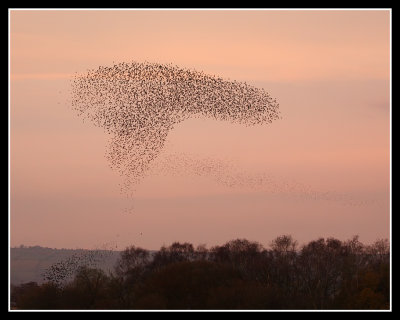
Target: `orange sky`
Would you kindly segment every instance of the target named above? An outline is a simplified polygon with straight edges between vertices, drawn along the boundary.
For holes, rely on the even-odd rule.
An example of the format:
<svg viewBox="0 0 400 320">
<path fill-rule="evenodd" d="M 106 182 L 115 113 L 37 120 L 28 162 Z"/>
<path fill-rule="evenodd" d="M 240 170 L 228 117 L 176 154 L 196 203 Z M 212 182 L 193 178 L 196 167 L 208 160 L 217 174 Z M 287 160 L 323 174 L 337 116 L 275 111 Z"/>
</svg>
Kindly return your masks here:
<svg viewBox="0 0 400 320">
<path fill-rule="evenodd" d="M 77 247 L 92 248 L 110 243 L 121 248 L 132 243 L 152 250 L 176 240 L 211 246 L 236 238 L 255 240 L 267 245 L 276 236 L 289 233 L 301 242 L 331 236 L 346 239 L 358 233 L 362 242 L 371 242 L 378 238 L 389 237 L 390 205 L 390 10 L 117 10 L 113 11 L 10 10 L 10 189 L 11 247 L 22 244 L 73 248 Z M 193 175 L 183 167 L 180 175 L 160 173 L 148 176 L 138 188 L 134 200 L 124 198 L 119 192 L 120 177 L 117 172 L 111 171 L 105 158 L 108 136 L 102 129 L 81 120 L 70 108 L 70 77 L 76 72 L 124 61 L 170 63 L 262 87 L 280 102 L 282 119 L 266 126 L 245 127 L 206 119 L 192 119 L 178 125 L 170 134 L 165 152 L 190 154 L 197 158 L 211 157 L 227 163 L 233 162 L 240 172 L 271 175 L 278 185 L 274 193 L 269 185 L 256 190 L 224 187 L 210 177 Z M 318 194 L 330 191 L 331 199 L 310 199 L 299 191 L 303 187 Z M 352 205 L 343 200 L 348 198 L 364 201 L 362 205 Z M 134 210 L 126 212 L 134 201 Z"/>
</svg>

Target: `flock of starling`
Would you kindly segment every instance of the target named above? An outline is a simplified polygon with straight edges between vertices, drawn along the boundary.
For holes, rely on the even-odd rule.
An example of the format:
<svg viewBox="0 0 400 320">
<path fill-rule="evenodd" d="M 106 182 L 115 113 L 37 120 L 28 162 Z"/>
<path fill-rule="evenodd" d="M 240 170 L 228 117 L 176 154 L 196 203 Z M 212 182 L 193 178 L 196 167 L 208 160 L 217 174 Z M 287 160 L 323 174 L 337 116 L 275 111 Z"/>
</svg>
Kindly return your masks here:
<svg viewBox="0 0 400 320">
<path fill-rule="evenodd" d="M 100 263 L 113 253 L 111 250 L 82 250 L 82 252 L 73 254 L 70 256 L 60 261 L 53 264 L 43 272 L 42 276 L 44 281 L 53 283 L 59 286 L 63 285 L 70 281 L 82 267 L 94 268 L 98 268 Z"/>
<path fill-rule="evenodd" d="M 83 74 L 77 74 L 72 81 L 72 106 L 79 114 L 92 121 L 112 135 L 109 151 L 106 156 L 112 168 L 118 170 L 124 178 L 123 190 L 127 191 L 139 183 L 147 173 L 151 164 L 159 155 L 165 144 L 166 138 L 175 125 L 189 118 L 198 117 L 206 117 L 218 120 L 247 125 L 266 124 L 280 118 L 279 105 L 264 89 L 255 87 L 243 82 L 225 80 L 217 76 L 168 64 L 131 62 L 90 70 Z"/>
<path fill-rule="evenodd" d="M 302 199 L 331 200 L 353 205 L 361 204 L 349 196 L 332 192 L 320 192 L 302 184 L 274 179 L 271 175 L 265 173 L 251 174 L 244 172 L 226 161 L 222 161 L 215 159 L 194 157 L 187 154 L 164 154 L 159 161 L 155 161 L 165 146 L 168 134 L 176 124 L 193 117 L 202 117 L 246 125 L 267 124 L 280 118 L 279 105 L 263 88 L 257 88 L 246 83 L 228 80 L 201 72 L 168 64 L 152 63 L 124 62 L 108 67 L 100 67 L 75 76 L 72 81 L 72 107 L 82 116 L 92 121 L 111 135 L 110 149 L 106 155 L 112 168 L 118 170 L 123 178 L 122 190 L 128 193 L 147 175 L 152 167 L 159 171 L 164 171 L 168 174 L 192 174 L 210 177 L 218 183 L 229 187 L 249 189 L 271 193 L 289 194 Z"/>
</svg>

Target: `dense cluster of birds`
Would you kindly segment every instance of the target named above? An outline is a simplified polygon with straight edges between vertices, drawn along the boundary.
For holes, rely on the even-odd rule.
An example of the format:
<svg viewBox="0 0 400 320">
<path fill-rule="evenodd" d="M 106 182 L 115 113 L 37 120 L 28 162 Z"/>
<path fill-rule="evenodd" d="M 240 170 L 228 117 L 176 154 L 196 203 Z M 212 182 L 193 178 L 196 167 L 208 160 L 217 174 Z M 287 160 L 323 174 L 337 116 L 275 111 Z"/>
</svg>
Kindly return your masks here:
<svg viewBox="0 0 400 320">
<path fill-rule="evenodd" d="M 82 267 L 94 268 L 98 267 L 100 263 L 106 259 L 113 252 L 110 250 L 83 250 L 79 253 L 76 253 L 71 255 L 64 259 L 53 264 L 43 272 L 42 276 L 44 281 L 53 283 L 59 286 L 61 286 L 71 280 Z"/>
<path fill-rule="evenodd" d="M 247 125 L 266 124 L 280 118 L 279 103 L 262 88 L 257 88 L 244 82 L 226 80 L 214 75 L 208 75 L 202 72 L 183 68 L 169 64 L 126 62 L 107 67 L 100 67 L 75 76 L 72 81 L 72 106 L 79 114 L 89 119 L 112 135 L 109 151 L 106 155 L 112 168 L 118 170 L 124 178 L 123 190 L 127 191 L 139 183 L 149 170 L 151 164 L 163 148 L 168 134 L 177 124 L 191 117 L 204 117 Z"/>
</svg>

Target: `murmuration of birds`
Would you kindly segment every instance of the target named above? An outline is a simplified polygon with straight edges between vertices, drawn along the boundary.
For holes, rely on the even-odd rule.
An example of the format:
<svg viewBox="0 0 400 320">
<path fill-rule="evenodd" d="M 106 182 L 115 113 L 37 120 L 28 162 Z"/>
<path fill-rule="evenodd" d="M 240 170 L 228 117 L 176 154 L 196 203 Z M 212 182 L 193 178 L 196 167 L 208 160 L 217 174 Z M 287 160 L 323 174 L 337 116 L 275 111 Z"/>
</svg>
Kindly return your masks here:
<svg viewBox="0 0 400 320">
<path fill-rule="evenodd" d="M 98 268 L 99 264 L 112 254 L 114 252 L 111 250 L 83 250 L 82 248 L 81 252 L 72 254 L 72 255 L 53 264 L 44 271 L 42 275 L 44 282 L 50 282 L 58 286 L 62 286 L 72 279 L 80 269 L 84 267 L 91 268 Z"/>
<path fill-rule="evenodd" d="M 280 118 L 279 103 L 262 88 L 258 88 L 243 82 L 227 80 L 215 75 L 208 75 L 201 71 L 183 68 L 170 64 L 143 62 L 123 62 L 109 67 L 101 66 L 81 74 L 76 74 L 72 81 L 72 107 L 80 115 L 106 130 L 111 136 L 109 149 L 106 155 L 111 167 L 119 172 L 123 178 L 122 191 L 129 193 L 146 176 L 153 161 L 157 158 L 164 147 L 168 134 L 177 124 L 190 118 L 202 117 L 242 124 L 248 126 L 268 124 Z"/>
</svg>

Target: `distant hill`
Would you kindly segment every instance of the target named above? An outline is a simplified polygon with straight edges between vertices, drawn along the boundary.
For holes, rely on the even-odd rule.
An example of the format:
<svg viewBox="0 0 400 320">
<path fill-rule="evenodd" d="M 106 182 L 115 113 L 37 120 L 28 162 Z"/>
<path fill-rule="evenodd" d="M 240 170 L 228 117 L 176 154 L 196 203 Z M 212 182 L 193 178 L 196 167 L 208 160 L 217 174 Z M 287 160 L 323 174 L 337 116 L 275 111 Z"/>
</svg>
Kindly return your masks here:
<svg viewBox="0 0 400 320">
<path fill-rule="evenodd" d="M 29 247 L 22 247 L 10 248 L 10 283 L 16 285 L 32 281 L 40 284 L 44 281 L 43 274 L 47 268 L 56 263 L 64 261 L 74 256 L 80 256 L 84 257 L 88 255 L 95 255 L 96 257 L 95 267 L 99 268 L 108 273 L 108 271 L 112 271 L 116 262 L 120 255 L 120 251 L 102 250 L 67 249 L 55 249 L 37 246 Z"/>
</svg>

